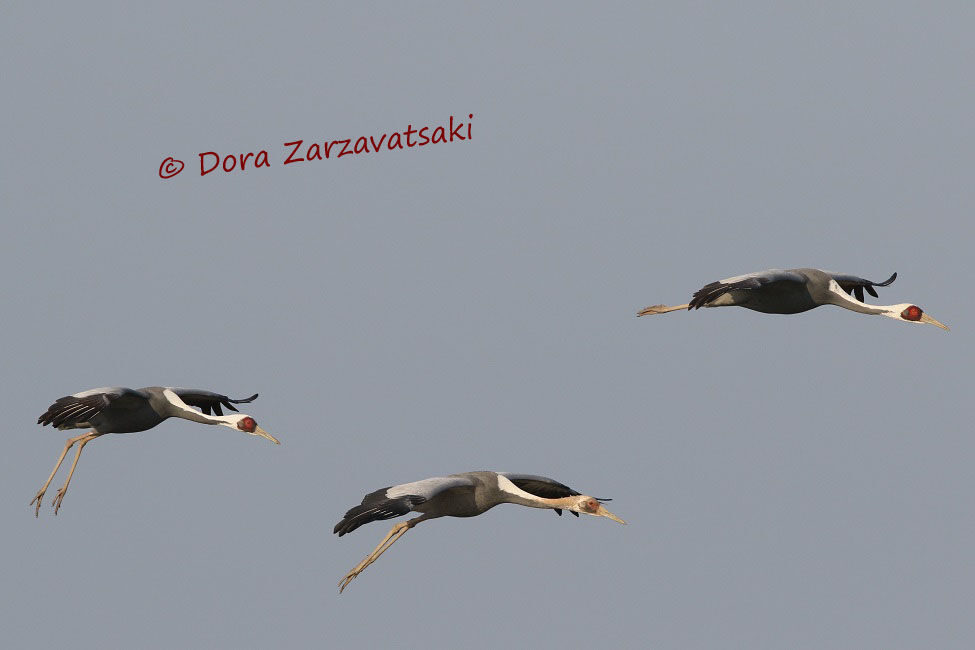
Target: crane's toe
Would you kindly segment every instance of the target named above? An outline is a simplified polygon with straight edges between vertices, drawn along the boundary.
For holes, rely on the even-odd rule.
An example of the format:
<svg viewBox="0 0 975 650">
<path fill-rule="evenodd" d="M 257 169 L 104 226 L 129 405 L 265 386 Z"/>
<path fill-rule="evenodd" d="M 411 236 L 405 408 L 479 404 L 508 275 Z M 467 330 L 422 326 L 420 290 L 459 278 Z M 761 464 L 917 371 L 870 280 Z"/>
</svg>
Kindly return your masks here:
<svg viewBox="0 0 975 650">
<path fill-rule="evenodd" d="M 66 492 L 66 488 L 62 486 L 58 491 L 56 495 L 52 504 L 54 509 L 54 513 L 56 516 L 63 500 L 64 496 Z"/>
<path fill-rule="evenodd" d="M 35 505 L 35 518 L 39 517 L 39 512 L 44 494 L 46 493 L 46 489 L 41 489 L 32 500 L 29 505 Z"/>
<path fill-rule="evenodd" d="M 358 576 L 361 570 L 358 571 L 354 570 L 350 572 L 338 583 L 340 588 L 340 595 L 351 581 Z"/>
<path fill-rule="evenodd" d="M 375 551 L 365 558 L 342 578 L 339 583 L 340 591 L 341 594 L 347 586 L 372 563 L 373 563 L 378 556 L 378 555 Z"/>
</svg>

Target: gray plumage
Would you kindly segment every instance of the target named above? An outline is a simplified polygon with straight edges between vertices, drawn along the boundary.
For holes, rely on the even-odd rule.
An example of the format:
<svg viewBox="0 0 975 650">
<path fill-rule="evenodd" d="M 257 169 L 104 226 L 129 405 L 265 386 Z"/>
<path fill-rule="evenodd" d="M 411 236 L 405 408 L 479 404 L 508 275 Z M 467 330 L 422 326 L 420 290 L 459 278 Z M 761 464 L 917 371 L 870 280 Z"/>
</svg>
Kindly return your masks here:
<svg viewBox="0 0 975 650">
<path fill-rule="evenodd" d="M 842 289 L 862 302 L 864 289 L 872 296 L 878 297 L 874 287 L 890 285 L 896 278 L 897 274 L 892 274 L 885 282 L 875 282 L 847 274 L 836 274 L 811 268 L 786 270 L 772 269 L 748 274 L 711 283 L 695 292 L 688 306 L 688 310 L 708 306 L 736 305 L 764 313 L 789 314 L 801 313 L 822 305 L 834 303 L 834 296 L 829 290 L 829 280 L 835 280 Z"/>
<path fill-rule="evenodd" d="M 383 520 L 407 514 L 412 511 L 423 513 L 425 520 L 444 516 L 463 517 L 477 516 L 502 503 L 521 503 L 516 496 L 502 490 L 498 484 L 499 476 L 505 477 L 521 490 L 542 498 L 553 499 L 580 495 L 580 493 L 550 478 L 533 475 L 484 471 L 473 471 L 432 478 L 380 489 L 365 496 L 361 504 L 350 509 L 342 520 L 334 527 L 333 532 L 341 536 L 371 521 Z M 553 508 L 560 516 L 563 509 Z"/>
<path fill-rule="evenodd" d="M 946 330 L 950 329 L 924 312 L 916 305 L 905 303 L 890 305 L 871 305 L 863 302 L 864 292 L 877 297 L 876 287 L 887 287 L 897 278 L 896 272 L 883 282 L 876 282 L 852 275 L 834 273 L 812 268 L 786 269 L 774 269 L 738 276 L 707 284 L 695 293 L 689 303 L 675 306 L 653 305 L 639 311 L 636 316 L 643 316 L 668 313 L 685 309 L 689 311 L 705 307 L 737 306 L 764 313 L 777 314 L 797 314 L 824 305 L 834 305 L 863 314 L 880 315 L 901 321 L 932 324 Z"/>
<path fill-rule="evenodd" d="M 38 423 L 44 426 L 49 424 L 58 429 L 90 428 L 99 433 L 129 433 L 147 430 L 154 427 L 170 417 L 193 419 L 191 415 L 175 407 L 162 393 L 167 387 L 149 387 L 138 389 L 122 387 L 104 387 L 81 392 L 57 399 L 38 419 Z M 234 404 L 249 403 L 258 398 L 258 393 L 243 399 L 232 399 L 227 396 L 204 390 L 180 388 L 168 388 L 188 405 L 200 408 L 203 414 L 223 415 L 222 407 L 235 411 Z"/>
<path fill-rule="evenodd" d="M 89 442 L 103 435 L 115 433 L 131 433 L 151 429 L 172 416 L 209 425 L 221 425 L 280 444 L 277 439 L 257 425 L 253 418 L 245 414 L 223 415 L 223 408 L 236 412 L 235 404 L 248 403 L 257 398 L 257 393 L 245 399 L 232 399 L 224 395 L 204 390 L 164 387 L 151 387 L 136 389 L 121 387 L 105 387 L 84 391 L 57 399 L 37 420 L 42 426 L 51 425 L 59 430 L 72 429 L 90 429 L 87 433 L 68 439 L 63 450 L 48 479 L 32 500 L 37 517 L 44 495 L 70 448 L 77 444 L 78 448 L 66 481 L 59 490 L 52 505 L 57 514 L 83 449 Z"/>
<path fill-rule="evenodd" d="M 410 529 L 422 521 L 446 516 L 459 517 L 471 517 L 479 515 L 502 503 L 511 503 L 537 508 L 554 509 L 560 516 L 564 508 L 576 514 L 580 513 L 609 518 L 621 524 L 626 522 L 604 508 L 602 502 L 607 500 L 583 495 L 565 485 L 547 477 L 525 474 L 473 471 L 432 478 L 383 488 L 366 495 L 361 504 L 350 509 L 332 530 L 340 537 L 371 521 L 384 520 L 414 512 L 421 512 L 420 516 L 396 523 L 375 549 L 361 562 L 344 576 L 339 584 L 340 592 L 355 578 Z"/>
</svg>

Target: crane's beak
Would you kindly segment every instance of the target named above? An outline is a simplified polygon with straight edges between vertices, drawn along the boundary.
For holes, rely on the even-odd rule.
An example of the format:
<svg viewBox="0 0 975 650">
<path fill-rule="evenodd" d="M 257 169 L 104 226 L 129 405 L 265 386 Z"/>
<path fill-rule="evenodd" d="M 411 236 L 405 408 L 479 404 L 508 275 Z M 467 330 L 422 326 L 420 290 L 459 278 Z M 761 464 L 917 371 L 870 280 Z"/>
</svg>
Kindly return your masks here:
<svg viewBox="0 0 975 650">
<path fill-rule="evenodd" d="M 920 320 L 920 322 L 928 323 L 934 325 L 938 326 L 946 331 L 950 331 L 948 327 L 925 313 L 922 313 Z"/>
<path fill-rule="evenodd" d="M 601 516 L 609 518 L 618 523 L 623 524 L 627 523 L 609 511 L 604 507 L 601 504 L 595 514 L 597 516 Z"/>
<path fill-rule="evenodd" d="M 259 426 L 254 429 L 253 435 L 257 435 L 267 439 L 272 442 L 276 444 L 281 444 L 278 440 Z"/>
</svg>

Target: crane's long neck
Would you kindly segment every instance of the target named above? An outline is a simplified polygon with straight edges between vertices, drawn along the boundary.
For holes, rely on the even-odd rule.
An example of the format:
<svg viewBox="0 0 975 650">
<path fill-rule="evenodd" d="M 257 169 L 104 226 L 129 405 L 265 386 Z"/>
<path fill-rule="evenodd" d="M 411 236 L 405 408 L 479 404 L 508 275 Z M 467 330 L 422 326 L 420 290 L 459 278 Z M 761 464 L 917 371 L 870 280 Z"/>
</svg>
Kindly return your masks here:
<svg viewBox="0 0 975 650">
<path fill-rule="evenodd" d="M 836 281 L 831 279 L 828 286 L 828 292 L 825 297 L 826 301 L 831 304 L 864 314 L 876 315 L 895 316 L 899 311 L 898 306 L 871 305 L 861 302 L 845 292 Z"/>
<path fill-rule="evenodd" d="M 235 426 L 239 416 L 225 416 L 207 415 L 195 410 L 189 406 L 174 392 L 166 388 L 162 393 L 168 402 L 167 415 L 209 425 L 224 425 Z"/>
<path fill-rule="evenodd" d="M 505 495 L 507 502 L 536 508 L 559 509 L 570 509 L 578 503 L 578 497 L 550 498 L 540 497 L 529 493 L 519 488 L 512 482 L 507 477 L 498 475 L 498 487 Z"/>
</svg>

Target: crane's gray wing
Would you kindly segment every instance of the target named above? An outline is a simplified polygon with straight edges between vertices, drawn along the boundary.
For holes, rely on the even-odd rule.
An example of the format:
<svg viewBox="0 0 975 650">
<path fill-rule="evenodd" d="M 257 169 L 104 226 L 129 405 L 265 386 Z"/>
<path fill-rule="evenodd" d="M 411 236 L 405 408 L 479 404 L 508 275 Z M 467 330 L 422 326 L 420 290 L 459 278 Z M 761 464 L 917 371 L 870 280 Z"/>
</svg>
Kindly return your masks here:
<svg viewBox="0 0 975 650">
<path fill-rule="evenodd" d="M 232 399 L 227 396 L 204 390 L 181 388 L 169 388 L 174 392 L 188 405 L 200 408 L 204 414 L 211 415 L 211 409 L 214 415 L 223 416 L 221 405 L 232 411 L 239 411 L 232 404 L 250 403 L 257 398 L 258 394 L 242 399 Z"/>
<path fill-rule="evenodd" d="M 856 276 L 845 274 L 839 274 L 827 272 L 840 286 L 847 293 L 855 296 L 860 302 L 864 302 L 864 290 L 873 297 L 878 297 L 874 287 L 881 287 L 890 285 L 897 278 L 897 272 L 893 273 L 886 281 L 878 283 Z"/>
<path fill-rule="evenodd" d="M 543 476 L 500 472 L 500 474 L 506 477 L 519 488 L 535 496 L 552 499 L 580 495 L 581 493 L 572 489 L 565 485 L 552 479 Z M 562 509 L 554 509 L 557 514 L 561 517 Z M 578 517 L 578 513 L 572 511 L 572 514 Z"/>
<path fill-rule="evenodd" d="M 694 293 L 687 310 L 700 308 L 720 296 L 734 290 L 759 290 L 774 285 L 794 285 L 798 288 L 806 283 L 806 276 L 794 271 L 777 269 L 768 270 L 737 276 L 708 284 Z"/>
<path fill-rule="evenodd" d="M 361 504 L 348 510 L 343 519 L 334 526 L 333 533 L 337 533 L 340 537 L 371 521 L 384 520 L 403 515 L 413 511 L 416 506 L 428 501 L 444 491 L 459 487 L 473 487 L 474 483 L 468 477 L 432 477 L 419 481 L 383 488 L 365 496 Z"/>
<path fill-rule="evenodd" d="M 123 387 L 104 387 L 85 391 L 57 399 L 38 419 L 38 424 L 45 426 L 50 424 L 56 428 L 70 428 L 90 422 L 97 414 L 116 409 L 129 409 L 146 407 L 147 395 L 139 391 Z"/>
</svg>

